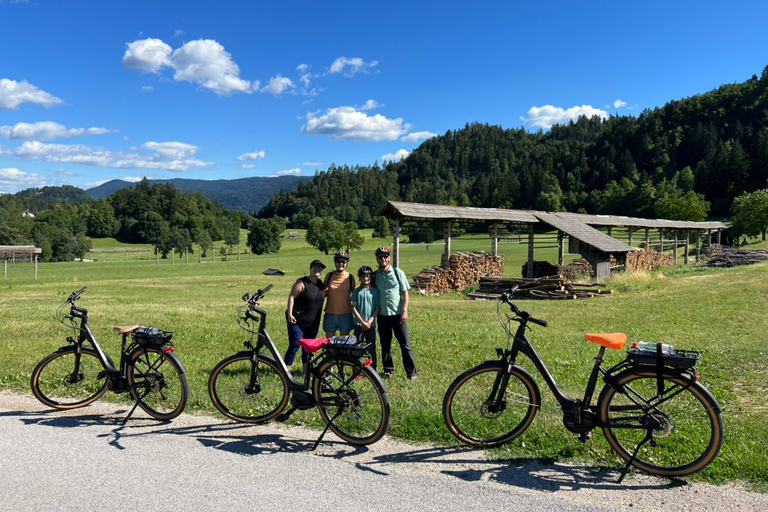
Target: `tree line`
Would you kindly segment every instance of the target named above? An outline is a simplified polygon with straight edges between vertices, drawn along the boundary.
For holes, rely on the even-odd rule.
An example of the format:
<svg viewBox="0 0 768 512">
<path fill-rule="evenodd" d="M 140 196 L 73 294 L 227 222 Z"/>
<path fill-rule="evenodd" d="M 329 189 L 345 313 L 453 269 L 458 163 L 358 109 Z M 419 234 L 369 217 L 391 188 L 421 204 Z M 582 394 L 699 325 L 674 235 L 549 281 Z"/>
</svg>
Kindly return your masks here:
<svg viewBox="0 0 768 512">
<path fill-rule="evenodd" d="M 181 191 L 169 184 L 151 184 L 145 178 L 134 187 L 121 189 L 104 199 L 93 200 L 86 192 L 71 186 L 24 190 L 16 194 L 0 196 L 0 245 L 20 245 L 31 244 L 42 248 L 42 261 L 70 261 L 75 258 L 81 258 L 91 247 L 90 238 L 114 237 L 125 243 L 150 243 L 165 257 L 173 250 L 181 253 L 187 250 L 193 252 L 196 245 L 204 252 L 210 248 L 214 240 L 223 240 L 227 246 L 239 244 L 241 226 L 248 226 L 253 219 L 245 213 L 229 211 L 216 201 L 209 200 L 199 193 Z"/>
<path fill-rule="evenodd" d="M 712 91 L 669 103 L 659 108 L 645 110 L 638 116 L 585 117 L 538 132 L 474 123 L 426 141 L 402 161 L 379 166 L 331 166 L 289 192 L 279 191 L 257 215 L 261 217 L 279 216 L 288 219 L 291 226 L 307 228 L 312 218 L 328 216 L 364 227 L 376 227 L 376 212 L 389 200 L 495 208 L 530 209 L 701 221 L 710 216 L 727 216 L 735 197 L 767 187 L 768 173 L 768 67 L 759 78 L 755 76 L 741 84 L 724 85 Z"/>
</svg>

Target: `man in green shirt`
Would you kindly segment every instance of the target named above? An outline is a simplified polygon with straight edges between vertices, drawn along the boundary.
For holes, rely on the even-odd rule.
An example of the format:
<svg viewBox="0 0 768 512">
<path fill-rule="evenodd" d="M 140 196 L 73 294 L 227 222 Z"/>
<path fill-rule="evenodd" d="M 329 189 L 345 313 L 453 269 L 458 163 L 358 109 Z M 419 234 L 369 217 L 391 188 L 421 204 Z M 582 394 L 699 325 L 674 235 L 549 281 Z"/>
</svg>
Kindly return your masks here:
<svg viewBox="0 0 768 512">
<path fill-rule="evenodd" d="M 413 353 L 410 342 L 408 326 L 409 283 L 403 271 L 390 265 L 390 251 L 388 247 L 378 247 L 375 252 L 379 269 L 375 273 L 375 285 L 379 292 L 379 314 L 377 319 L 379 336 L 382 352 L 382 364 L 384 372 L 384 378 L 390 378 L 393 374 L 395 369 L 391 349 L 393 334 L 400 345 L 403 362 L 407 378 L 411 380 L 417 380 L 418 376 Z"/>
</svg>

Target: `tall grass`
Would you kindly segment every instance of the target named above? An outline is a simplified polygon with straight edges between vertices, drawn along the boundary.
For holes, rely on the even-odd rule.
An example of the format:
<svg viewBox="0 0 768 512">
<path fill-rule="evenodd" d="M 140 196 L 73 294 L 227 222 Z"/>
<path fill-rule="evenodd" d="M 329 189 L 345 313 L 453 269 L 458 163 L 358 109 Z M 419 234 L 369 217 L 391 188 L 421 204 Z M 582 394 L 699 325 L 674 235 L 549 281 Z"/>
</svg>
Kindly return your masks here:
<svg viewBox="0 0 768 512">
<path fill-rule="evenodd" d="M 695 477 L 715 482 L 742 480 L 761 486 L 768 486 L 768 460 L 764 455 L 768 431 L 766 347 L 768 343 L 768 263 L 730 269 L 679 268 L 653 272 L 620 274 L 608 283 L 617 293 L 588 300 L 520 302 L 520 307 L 550 322 L 549 328 L 534 327 L 530 337 L 561 387 L 572 396 L 581 395 L 597 347 L 582 339 L 585 332 L 626 332 L 630 340 L 664 341 L 685 349 L 704 352 L 699 368 L 703 382 L 722 403 L 727 436 L 721 454 L 710 467 Z M 111 331 L 113 325 L 137 323 L 174 331 L 175 350 L 186 366 L 192 394 L 188 411 L 214 412 L 205 389 L 210 370 L 222 358 L 240 349 L 245 335 L 235 324 L 235 313 L 243 293 L 274 284 L 263 305 L 269 312 L 268 327 L 282 352 L 288 347 L 283 313 L 290 287 L 296 279 L 306 273 L 309 261 L 318 257 L 331 264 L 331 257 L 317 253 L 300 240 L 285 240 L 280 254 L 211 263 L 129 260 L 41 264 L 37 282 L 31 274 L 9 272 L 9 280 L 0 282 L 0 388 L 29 393 L 29 377 L 37 361 L 64 343 L 64 337 L 71 334 L 53 320 L 54 309 L 76 288 L 89 286 L 79 304 L 89 309 L 92 329 L 106 350 L 115 356 L 120 338 Z M 494 356 L 494 348 L 507 342 L 496 320 L 495 302 L 469 300 L 457 293 L 439 297 L 412 295 L 410 329 L 421 380 L 407 382 L 396 352 L 397 374 L 387 382 L 392 408 L 390 435 L 413 441 L 431 441 L 452 446 L 455 442 L 443 424 L 440 411 L 444 391 L 459 372 Z M 559 407 L 541 382 L 544 406 L 529 430 L 515 441 L 493 452 L 495 456 L 515 460 L 536 459 L 582 461 L 615 468 L 621 465 L 600 434 L 584 446 L 562 426 Z M 442 246 L 403 246 L 400 266 L 411 276 L 425 267 L 439 264 Z M 525 244 L 502 244 L 500 248 L 506 259 L 506 276 L 518 276 L 528 253 Z M 383 241 L 368 239 L 362 251 L 352 253 L 350 268 L 374 264 L 373 249 Z M 490 249 L 488 237 L 463 237 L 453 240 L 452 251 Z M 320 427 L 319 417 L 313 410 L 295 414 L 291 421 Z M 542 249 L 535 258 L 554 261 L 555 251 Z M 262 275 L 270 267 L 286 272 L 282 277 Z M 610 362 L 618 362 L 623 355 L 612 351 Z M 104 399 L 117 401 L 124 398 L 108 394 Z M 535 374 L 532 366 L 523 360 L 522 365 Z"/>
</svg>

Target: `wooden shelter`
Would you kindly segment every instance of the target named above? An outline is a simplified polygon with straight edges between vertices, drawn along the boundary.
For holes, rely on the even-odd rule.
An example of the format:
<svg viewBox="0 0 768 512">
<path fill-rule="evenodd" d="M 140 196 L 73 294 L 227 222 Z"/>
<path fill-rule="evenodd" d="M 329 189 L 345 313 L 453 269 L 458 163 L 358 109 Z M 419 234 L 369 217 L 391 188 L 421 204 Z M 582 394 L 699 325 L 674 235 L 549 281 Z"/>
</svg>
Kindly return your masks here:
<svg viewBox="0 0 768 512">
<path fill-rule="evenodd" d="M 392 220 L 394 225 L 393 240 L 393 264 L 399 267 L 399 242 L 401 225 L 406 222 L 445 222 L 445 246 L 443 262 L 447 262 L 451 254 L 451 224 L 456 221 L 480 222 L 489 225 L 491 240 L 491 254 L 498 255 L 498 228 L 503 225 L 512 226 L 528 232 L 528 277 L 532 277 L 534 257 L 534 239 L 536 229 L 558 230 L 559 265 L 563 264 L 565 236 L 569 236 L 569 252 L 582 255 L 595 269 L 597 279 L 604 279 L 610 276 L 611 256 L 620 261 L 625 260 L 626 254 L 636 250 L 632 245 L 632 236 L 635 229 L 645 229 L 645 246 L 650 246 L 649 229 L 659 229 L 661 252 L 664 247 L 664 231 L 673 230 L 676 250 L 678 230 L 685 232 L 686 262 L 688 250 L 689 232 L 697 232 L 697 246 L 700 250 L 701 233 L 716 230 L 718 234 L 727 227 L 721 222 L 694 222 L 598 215 L 575 214 L 563 212 L 547 212 L 520 210 L 452 206 L 393 201 L 388 201 L 377 214 Z M 611 230 L 615 227 L 627 228 L 629 236 L 629 244 L 624 243 L 611 236 Z M 604 233 L 595 227 L 607 227 L 608 234 Z"/>
</svg>

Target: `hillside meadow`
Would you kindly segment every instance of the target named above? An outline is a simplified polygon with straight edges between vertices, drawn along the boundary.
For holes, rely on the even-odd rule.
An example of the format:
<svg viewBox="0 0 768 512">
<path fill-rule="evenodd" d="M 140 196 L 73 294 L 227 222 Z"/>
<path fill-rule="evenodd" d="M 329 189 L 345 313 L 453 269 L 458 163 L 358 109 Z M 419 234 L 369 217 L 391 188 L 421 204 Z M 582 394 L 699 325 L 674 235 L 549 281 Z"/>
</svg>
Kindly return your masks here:
<svg viewBox="0 0 768 512">
<path fill-rule="evenodd" d="M 310 260 L 319 257 L 331 267 L 333 259 L 308 247 L 301 237 L 284 241 L 280 253 L 266 256 L 242 254 L 200 263 L 195 253 L 188 264 L 180 258 L 159 261 L 106 256 L 104 261 L 40 264 L 36 281 L 28 265 L 9 266 L 8 280 L 0 281 L 0 352 L 0 388 L 29 394 L 29 377 L 37 361 L 60 346 L 71 332 L 54 321 L 54 310 L 73 290 L 89 286 L 78 305 L 88 308 L 93 331 L 106 351 L 116 356 L 120 341 L 111 326 L 138 323 L 174 331 L 175 350 L 186 366 L 191 392 L 188 412 L 214 414 L 206 389 L 210 369 L 222 358 L 240 349 L 246 335 L 234 322 L 241 295 L 273 283 L 274 287 L 262 304 L 269 312 L 268 327 L 282 352 L 288 346 L 283 313 L 291 284 L 306 272 Z M 683 268 L 617 275 L 608 282 L 615 295 L 572 301 L 521 301 L 518 306 L 549 322 L 549 328 L 534 327 L 530 337 L 561 387 L 572 396 L 581 395 L 596 347 L 583 339 L 585 332 L 625 332 L 630 340 L 663 341 L 685 349 L 702 351 L 701 379 L 722 404 L 727 436 L 721 453 L 710 467 L 691 478 L 718 483 L 739 480 L 764 490 L 768 487 L 768 459 L 764 456 L 768 431 L 768 409 L 765 404 L 768 378 L 768 307 L 768 263 L 730 269 Z M 443 425 L 440 409 L 444 392 L 452 380 L 464 370 L 494 356 L 494 348 L 507 342 L 496 320 L 496 303 L 469 300 L 461 293 L 437 297 L 412 295 L 410 327 L 421 380 L 407 382 L 396 350 L 397 376 L 387 382 L 392 409 L 391 435 L 408 440 L 453 446 L 457 444 Z M 491 454 L 514 463 L 530 460 L 580 462 L 613 469 L 623 466 L 599 433 L 584 445 L 562 426 L 559 408 L 539 378 L 544 400 L 542 410 L 526 434 Z M 439 263 L 442 246 L 402 245 L 401 266 L 409 276 Z M 499 251 L 505 255 L 505 276 L 518 276 L 527 255 L 527 246 L 502 240 Z M 373 250 L 384 241 L 367 236 L 364 248 L 351 254 L 350 269 L 374 264 Z M 452 251 L 491 250 L 487 235 L 453 239 Z M 294 414 L 290 422 L 322 428 L 318 413 L 312 409 Z M 555 261 L 555 247 L 537 250 L 535 259 Z M 107 249 L 121 247 L 117 240 L 94 240 L 94 248 Z M 281 269 L 285 277 L 262 275 L 267 268 Z M 623 355 L 612 351 L 608 363 L 619 362 Z M 108 393 L 103 400 L 126 400 Z M 522 364 L 533 373 L 533 366 L 523 359 Z M 749 247 L 768 249 L 766 242 Z"/>
</svg>

